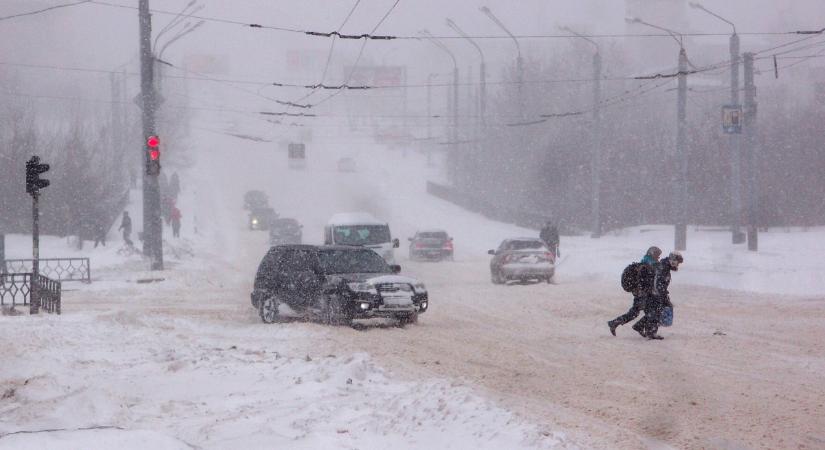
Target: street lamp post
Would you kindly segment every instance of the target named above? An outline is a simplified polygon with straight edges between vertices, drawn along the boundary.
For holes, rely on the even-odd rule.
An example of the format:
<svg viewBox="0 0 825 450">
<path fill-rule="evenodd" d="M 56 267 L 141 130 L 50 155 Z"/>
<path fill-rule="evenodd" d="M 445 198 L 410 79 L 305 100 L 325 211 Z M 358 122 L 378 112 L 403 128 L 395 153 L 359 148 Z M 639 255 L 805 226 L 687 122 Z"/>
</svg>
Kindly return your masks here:
<svg viewBox="0 0 825 450">
<path fill-rule="evenodd" d="M 600 111 L 601 101 L 601 93 L 602 61 L 599 45 L 591 39 L 567 27 L 562 27 L 562 30 L 566 31 L 588 42 L 595 48 L 595 52 L 593 56 L 593 128 L 592 132 L 593 138 L 593 146 L 591 150 L 591 163 L 592 193 L 591 202 L 592 238 L 599 238 L 602 233 L 601 206 L 600 206 L 602 158 L 602 150 L 601 117 Z"/>
<path fill-rule="evenodd" d="M 448 18 L 446 20 L 447 25 L 462 37 L 468 41 L 478 52 L 481 60 L 480 65 L 480 99 L 479 104 L 481 120 L 482 125 L 486 124 L 486 67 L 485 58 L 480 46 L 461 29 L 458 26 L 455 22 Z"/>
<path fill-rule="evenodd" d="M 732 212 L 731 222 L 732 244 L 739 244 L 744 242 L 744 235 L 741 231 L 742 200 L 741 195 L 741 137 L 736 134 L 729 134 L 729 151 L 731 159 L 731 200 Z M 692 8 L 700 10 L 724 22 L 732 27 L 733 32 L 729 40 L 731 68 L 731 105 L 735 106 L 740 104 L 739 79 L 740 55 L 740 40 L 736 30 L 735 24 L 695 2 L 688 3 Z"/>
<path fill-rule="evenodd" d="M 437 47 L 449 55 L 454 65 L 453 74 L 452 110 L 453 120 L 453 124 L 451 132 L 449 134 L 451 142 L 452 151 L 450 153 L 452 157 L 448 159 L 448 177 L 454 184 L 456 179 L 455 166 L 457 159 L 458 132 L 459 122 L 458 112 L 459 108 L 459 71 L 457 61 L 454 54 L 445 45 L 426 30 L 423 30 L 419 33 L 427 39 Z"/>
<path fill-rule="evenodd" d="M 520 47 L 518 40 L 507 28 L 493 13 L 488 7 L 483 6 L 478 9 L 489 18 L 507 34 L 512 39 L 516 46 L 517 52 L 516 66 L 517 72 L 518 105 L 519 109 L 519 113 L 522 119 L 524 118 L 523 87 L 524 71 L 523 60 Z"/>
<path fill-rule="evenodd" d="M 685 250 L 687 238 L 687 168 L 686 116 L 688 59 L 683 43 L 683 36 L 678 32 L 646 22 L 638 18 L 627 18 L 628 23 L 636 23 L 666 32 L 679 44 L 678 69 L 677 128 L 676 150 L 678 161 L 678 170 L 673 185 L 673 200 L 674 206 L 672 210 L 675 221 L 674 246 L 676 250 Z"/>
</svg>

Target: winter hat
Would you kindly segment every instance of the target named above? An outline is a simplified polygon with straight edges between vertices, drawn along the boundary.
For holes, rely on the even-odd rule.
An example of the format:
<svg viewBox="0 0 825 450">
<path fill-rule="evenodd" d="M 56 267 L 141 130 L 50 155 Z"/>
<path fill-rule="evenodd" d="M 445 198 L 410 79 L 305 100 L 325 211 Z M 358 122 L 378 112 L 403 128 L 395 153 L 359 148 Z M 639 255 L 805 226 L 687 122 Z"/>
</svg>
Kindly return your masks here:
<svg viewBox="0 0 825 450">
<path fill-rule="evenodd" d="M 683 263 L 684 259 L 680 252 L 676 251 L 672 251 L 668 256 L 668 259 L 672 268 L 672 270 L 678 270 L 678 264 Z"/>
<path fill-rule="evenodd" d="M 656 260 L 658 260 L 662 254 L 662 250 L 659 248 L 655 246 L 651 246 L 646 252 L 646 256 L 649 256 Z"/>
</svg>

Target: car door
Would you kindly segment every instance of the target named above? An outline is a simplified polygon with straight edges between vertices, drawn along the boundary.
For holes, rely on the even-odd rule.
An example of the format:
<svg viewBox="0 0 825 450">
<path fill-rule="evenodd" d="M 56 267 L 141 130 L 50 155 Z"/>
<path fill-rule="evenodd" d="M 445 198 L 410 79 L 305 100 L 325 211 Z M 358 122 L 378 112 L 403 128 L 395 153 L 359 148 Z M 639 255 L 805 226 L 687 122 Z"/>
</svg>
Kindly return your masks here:
<svg viewBox="0 0 825 450">
<path fill-rule="evenodd" d="M 290 249 L 285 251 L 279 265 L 281 274 L 280 293 L 280 297 L 293 308 L 303 309 L 317 299 L 320 293 L 322 279 L 319 275 L 317 253 L 312 249 Z"/>
</svg>

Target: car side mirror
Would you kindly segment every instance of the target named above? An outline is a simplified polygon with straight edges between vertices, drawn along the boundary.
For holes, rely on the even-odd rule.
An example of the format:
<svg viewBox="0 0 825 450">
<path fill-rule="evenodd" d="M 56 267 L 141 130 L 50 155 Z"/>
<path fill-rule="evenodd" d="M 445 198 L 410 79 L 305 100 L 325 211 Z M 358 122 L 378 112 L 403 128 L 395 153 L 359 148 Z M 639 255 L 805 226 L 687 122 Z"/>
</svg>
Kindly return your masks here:
<svg viewBox="0 0 825 450">
<path fill-rule="evenodd" d="M 401 266 L 399 265 L 390 265 L 390 269 L 393 274 L 397 274 L 401 272 Z"/>
<path fill-rule="evenodd" d="M 398 248 L 400 247 L 400 243 L 399 239 L 395 238 L 397 239 L 393 239 L 392 244 L 393 244 L 393 248 Z"/>
<path fill-rule="evenodd" d="M 496 251 L 494 250 L 489 250 L 487 253 L 490 255 L 495 255 L 496 253 Z"/>
</svg>

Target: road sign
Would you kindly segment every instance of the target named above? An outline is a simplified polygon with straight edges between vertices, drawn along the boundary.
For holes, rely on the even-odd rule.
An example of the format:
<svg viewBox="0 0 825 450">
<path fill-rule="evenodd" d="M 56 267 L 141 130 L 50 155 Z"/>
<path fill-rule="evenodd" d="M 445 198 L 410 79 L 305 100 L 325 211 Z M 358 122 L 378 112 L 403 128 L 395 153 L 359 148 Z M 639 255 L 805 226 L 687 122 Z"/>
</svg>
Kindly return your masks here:
<svg viewBox="0 0 825 450">
<path fill-rule="evenodd" d="M 742 130 L 743 109 L 741 105 L 726 105 L 722 107 L 722 127 L 725 134 L 741 134 Z"/>
</svg>

